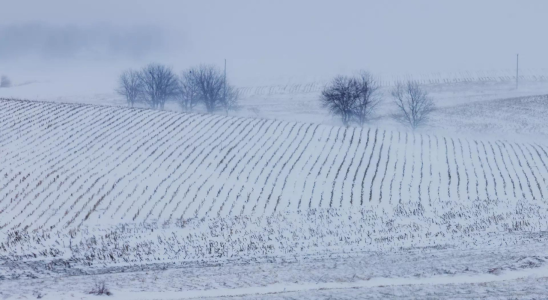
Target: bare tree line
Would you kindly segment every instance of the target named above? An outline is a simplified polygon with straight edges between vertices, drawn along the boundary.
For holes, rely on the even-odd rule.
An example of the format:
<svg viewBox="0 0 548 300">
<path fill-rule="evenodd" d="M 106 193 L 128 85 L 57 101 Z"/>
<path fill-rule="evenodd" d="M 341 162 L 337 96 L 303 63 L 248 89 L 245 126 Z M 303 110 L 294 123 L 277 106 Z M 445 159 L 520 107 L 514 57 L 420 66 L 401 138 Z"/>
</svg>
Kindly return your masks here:
<svg viewBox="0 0 548 300">
<path fill-rule="evenodd" d="M 150 64 L 138 71 L 132 70 L 124 71 L 120 76 L 117 91 L 120 95 L 124 96 L 129 106 L 133 106 L 137 103 L 141 102 L 154 109 L 164 109 L 166 102 L 171 100 L 179 104 L 182 110 L 186 112 L 193 112 L 199 104 L 209 113 L 220 111 L 227 113 L 231 110 L 235 110 L 238 106 L 238 92 L 227 80 L 221 69 L 213 65 L 202 65 L 184 70 L 178 77 L 169 67 L 159 64 Z M 370 73 L 363 71 L 354 76 L 337 76 L 322 90 L 320 100 L 323 106 L 332 114 L 340 117 L 343 124 L 348 127 L 351 123 L 356 123 L 361 126 L 371 121 L 377 107 L 383 99 L 380 90 L 380 84 Z M 434 103 L 426 91 L 415 81 L 398 82 L 390 93 L 399 112 L 394 119 L 414 129 L 425 124 L 434 108 Z"/>
<path fill-rule="evenodd" d="M 169 67 L 159 64 L 149 64 L 139 71 L 127 70 L 120 74 L 117 92 L 125 98 L 129 106 L 133 106 L 139 102 L 144 103 L 152 109 L 164 109 L 166 102 L 171 100 L 177 102 L 183 111 L 188 112 L 194 111 L 197 105 L 203 105 L 207 112 L 212 113 L 218 111 L 228 112 L 237 108 L 238 94 L 237 90 L 227 82 L 227 79 L 218 67 L 211 65 L 202 65 L 185 70 L 178 77 Z"/>
<path fill-rule="evenodd" d="M 328 109 L 330 113 L 340 117 L 344 126 L 349 126 L 353 121 L 361 126 L 370 121 L 373 114 L 378 105 L 382 101 L 382 97 L 380 93 L 380 83 L 369 73 L 363 71 L 355 76 L 337 76 L 327 85 L 323 89 L 320 99 L 323 107 Z M 391 92 L 395 104 L 399 113 L 394 116 L 396 120 L 414 129 L 418 128 L 426 123 L 430 114 L 434 109 L 434 103 L 426 91 L 416 81 L 409 81 L 405 82 L 398 82 Z"/>
</svg>

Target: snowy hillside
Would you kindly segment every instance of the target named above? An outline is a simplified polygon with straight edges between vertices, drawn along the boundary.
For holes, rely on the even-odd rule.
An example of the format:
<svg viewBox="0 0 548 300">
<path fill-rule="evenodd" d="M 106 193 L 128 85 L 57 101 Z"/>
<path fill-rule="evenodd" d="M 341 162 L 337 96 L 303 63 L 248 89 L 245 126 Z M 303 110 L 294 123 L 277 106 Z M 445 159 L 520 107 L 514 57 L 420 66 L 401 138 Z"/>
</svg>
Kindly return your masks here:
<svg viewBox="0 0 548 300">
<path fill-rule="evenodd" d="M 533 144 L 467 140 L 366 128 L 348 128 L 247 118 L 224 117 L 217 115 L 184 114 L 141 109 L 1 100 L 0 114 L 2 133 L 0 137 L 0 207 L 1 231 L 42 229 L 66 232 L 84 225 L 154 222 L 165 223 L 194 218 L 249 215 L 268 216 L 281 211 L 294 211 L 312 208 L 338 208 L 393 209 L 397 204 L 419 203 L 423 206 L 435 208 L 448 201 L 464 204 L 480 199 L 543 201 L 548 194 L 548 148 L 542 144 Z"/>
</svg>

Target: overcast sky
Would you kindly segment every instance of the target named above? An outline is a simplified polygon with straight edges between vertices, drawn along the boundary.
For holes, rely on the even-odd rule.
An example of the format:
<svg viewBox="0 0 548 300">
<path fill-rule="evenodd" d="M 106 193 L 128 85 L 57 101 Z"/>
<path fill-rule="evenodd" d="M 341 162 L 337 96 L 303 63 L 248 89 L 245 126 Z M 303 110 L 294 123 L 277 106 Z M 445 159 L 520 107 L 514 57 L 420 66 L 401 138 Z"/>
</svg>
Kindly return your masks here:
<svg viewBox="0 0 548 300">
<path fill-rule="evenodd" d="M 423 0 L 379 1 L 272 0 L 268 1 L 248 0 L 190 1 L 144 0 L 33 0 L 2 1 L 0 13 L 0 63 L 8 65 L 27 61 L 26 56 L 48 62 L 57 63 L 65 58 L 73 60 L 128 60 L 137 65 L 153 60 L 167 63 L 178 69 L 201 62 L 222 64 L 224 57 L 228 60 L 230 73 L 238 84 L 249 84 L 295 78 L 299 80 L 318 78 L 365 69 L 384 74 L 421 73 L 441 71 L 467 71 L 515 68 L 515 55 L 519 52 L 523 68 L 548 68 L 547 16 L 548 0 L 483 0 L 427 1 Z M 19 30 L 15 38 L 6 33 L 15 29 Z M 98 49 L 90 49 L 90 44 L 99 45 Z"/>
</svg>

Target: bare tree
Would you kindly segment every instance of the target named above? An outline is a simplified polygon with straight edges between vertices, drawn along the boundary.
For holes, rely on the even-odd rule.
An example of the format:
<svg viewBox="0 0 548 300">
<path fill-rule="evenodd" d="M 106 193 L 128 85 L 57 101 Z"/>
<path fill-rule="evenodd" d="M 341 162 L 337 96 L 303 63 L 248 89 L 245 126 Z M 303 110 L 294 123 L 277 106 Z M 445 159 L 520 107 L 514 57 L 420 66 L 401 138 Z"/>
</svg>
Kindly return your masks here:
<svg viewBox="0 0 548 300">
<path fill-rule="evenodd" d="M 427 122 L 430 114 L 434 109 L 434 103 L 425 90 L 421 88 L 417 82 L 413 81 L 408 81 L 404 83 L 398 82 L 392 92 L 396 104 L 400 111 L 399 120 L 405 124 L 409 125 L 411 128 L 415 129 Z"/>
<path fill-rule="evenodd" d="M 143 98 L 150 107 L 164 109 L 165 104 L 168 99 L 176 96 L 179 89 L 177 77 L 170 68 L 159 64 L 150 64 L 141 70 L 139 74 L 140 80 L 142 84 Z"/>
<path fill-rule="evenodd" d="M 355 105 L 356 96 L 354 94 L 356 91 L 355 86 L 356 82 L 352 78 L 344 76 L 336 76 L 328 86 L 326 86 L 322 92 L 320 100 L 323 106 L 329 110 L 332 114 L 340 116 L 344 125 L 348 126 L 353 116 L 353 112 Z"/>
<path fill-rule="evenodd" d="M 214 66 L 206 65 L 201 65 L 201 66 L 188 70 L 188 77 L 187 82 L 194 84 L 198 94 L 198 98 L 205 106 L 206 110 L 210 113 L 214 112 L 217 110 L 222 109 L 226 111 L 233 109 L 237 107 L 238 93 L 233 87 L 226 82 L 226 79 L 220 69 Z"/>
<path fill-rule="evenodd" d="M 238 109 L 238 105 L 239 93 L 237 89 L 227 84 L 225 87 L 223 94 L 224 94 L 221 102 L 221 106 L 227 115 L 229 111 Z"/>
<path fill-rule="evenodd" d="M 357 122 L 362 126 L 369 120 L 371 115 L 374 111 L 377 106 L 381 101 L 381 97 L 378 95 L 379 87 L 378 83 L 375 79 L 370 73 L 366 72 L 361 72 L 359 76 L 355 78 L 357 82 L 356 86 L 357 90 L 354 94 L 356 95 L 355 104 L 353 111 Z"/>
<path fill-rule="evenodd" d="M 191 70 L 188 70 L 183 72 L 179 78 L 179 87 L 177 95 L 177 101 L 181 107 L 183 111 L 189 112 L 193 110 L 196 105 L 200 102 L 200 91 Z"/>
<path fill-rule="evenodd" d="M 337 76 L 329 85 L 324 88 L 320 99 L 324 107 L 328 108 L 332 114 L 340 116 L 344 125 L 348 126 L 350 122 L 355 121 L 362 125 L 368 121 L 376 106 L 380 103 L 381 99 L 378 94 L 379 87 L 373 76 L 366 72 L 362 72 L 359 76 L 350 77 L 344 76 Z"/>
<path fill-rule="evenodd" d="M 6 88 L 11 87 L 11 81 L 7 76 L 3 75 L 0 78 L 0 87 L 2 88 Z"/>
<path fill-rule="evenodd" d="M 117 93 L 125 97 L 127 102 L 129 106 L 133 107 L 135 103 L 139 100 L 142 95 L 143 87 L 139 72 L 132 70 L 127 70 L 120 75 L 118 88 L 116 89 Z"/>
</svg>

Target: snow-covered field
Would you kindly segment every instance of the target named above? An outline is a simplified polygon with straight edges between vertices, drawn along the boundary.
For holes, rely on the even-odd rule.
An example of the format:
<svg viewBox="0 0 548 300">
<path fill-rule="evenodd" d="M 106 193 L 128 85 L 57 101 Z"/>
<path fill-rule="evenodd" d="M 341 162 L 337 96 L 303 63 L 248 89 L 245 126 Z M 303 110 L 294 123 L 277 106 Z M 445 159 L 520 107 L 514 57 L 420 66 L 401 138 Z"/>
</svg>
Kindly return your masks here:
<svg viewBox="0 0 548 300">
<path fill-rule="evenodd" d="M 233 297 L 237 299 L 396 298 L 543 298 L 547 281 L 548 180 L 548 122 L 548 86 L 544 78 L 533 75 L 516 90 L 510 78 L 438 81 L 424 81 L 438 106 L 428 126 L 413 134 L 392 119 L 393 107 L 388 99 L 379 109 L 378 116 L 368 128 L 343 128 L 318 105 L 319 84 L 249 89 L 242 95 L 242 109 L 233 116 L 195 114 L 125 108 L 122 99 L 112 94 L 41 98 L 52 102 L 0 100 L 0 298 L 92 299 L 88 292 L 95 282 L 105 281 L 117 299 L 172 299 Z M 2 91 L 4 96 L 25 97 L 21 86 Z M 388 97 L 390 83 L 382 91 Z"/>
<path fill-rule="evenodd" d="M 114 225 L 123 222 L 152 222 L 167 223 L 193 218 L 253 215 L 271 215 L 280 211 L 294 211 L 312 208 L 365 208 L 375 210 L 389 209 L 396 205 L 412 203 L 438 208 L 441 201 L 464 203 L 479 199 L 515 199 L 537 201 L 547 196 L 548 149 L 544 143 L 521 143 L 473 140 L 368 128 L 349 128 L 251 118 L 241 118 L 100 106 L 0 100 L 2 125 L 0 173 L 2 230 L 31 230 L 66 231 L 93 224 Z"/>
<path fill-rule="evenodd" d="M 0 296 L 9 299 L 36 299 L 39 294 L 45 299 L 102 299 L 86 294 L 98 282 L 106 282 L 114 295 L 106 298 L 125 299 L 190 299 L 197 298 L 218 299 L 403 299 L 502 299 L 544 299 L 547 292 L 546 242 L 538 243 L 539 235 L 527 234 L 521 244 L 509 246 L 493 245 L 471 250 L 446 248 L 438 249 L 421 248 L 395 252 L 372 252 L 337 254 L 326 256 L 289 257 L 263 262 L 245 262 L 176 266 L 162 266 L 155 268 L 147 265 L 122 272 L 113 269 L 108 273 L 65 276 L 54 275 L 3 281 Z M 32 269 L 21 264 L 13 264 L 13 270 L 26 270 L 28 275 Z"/>
</svg>

